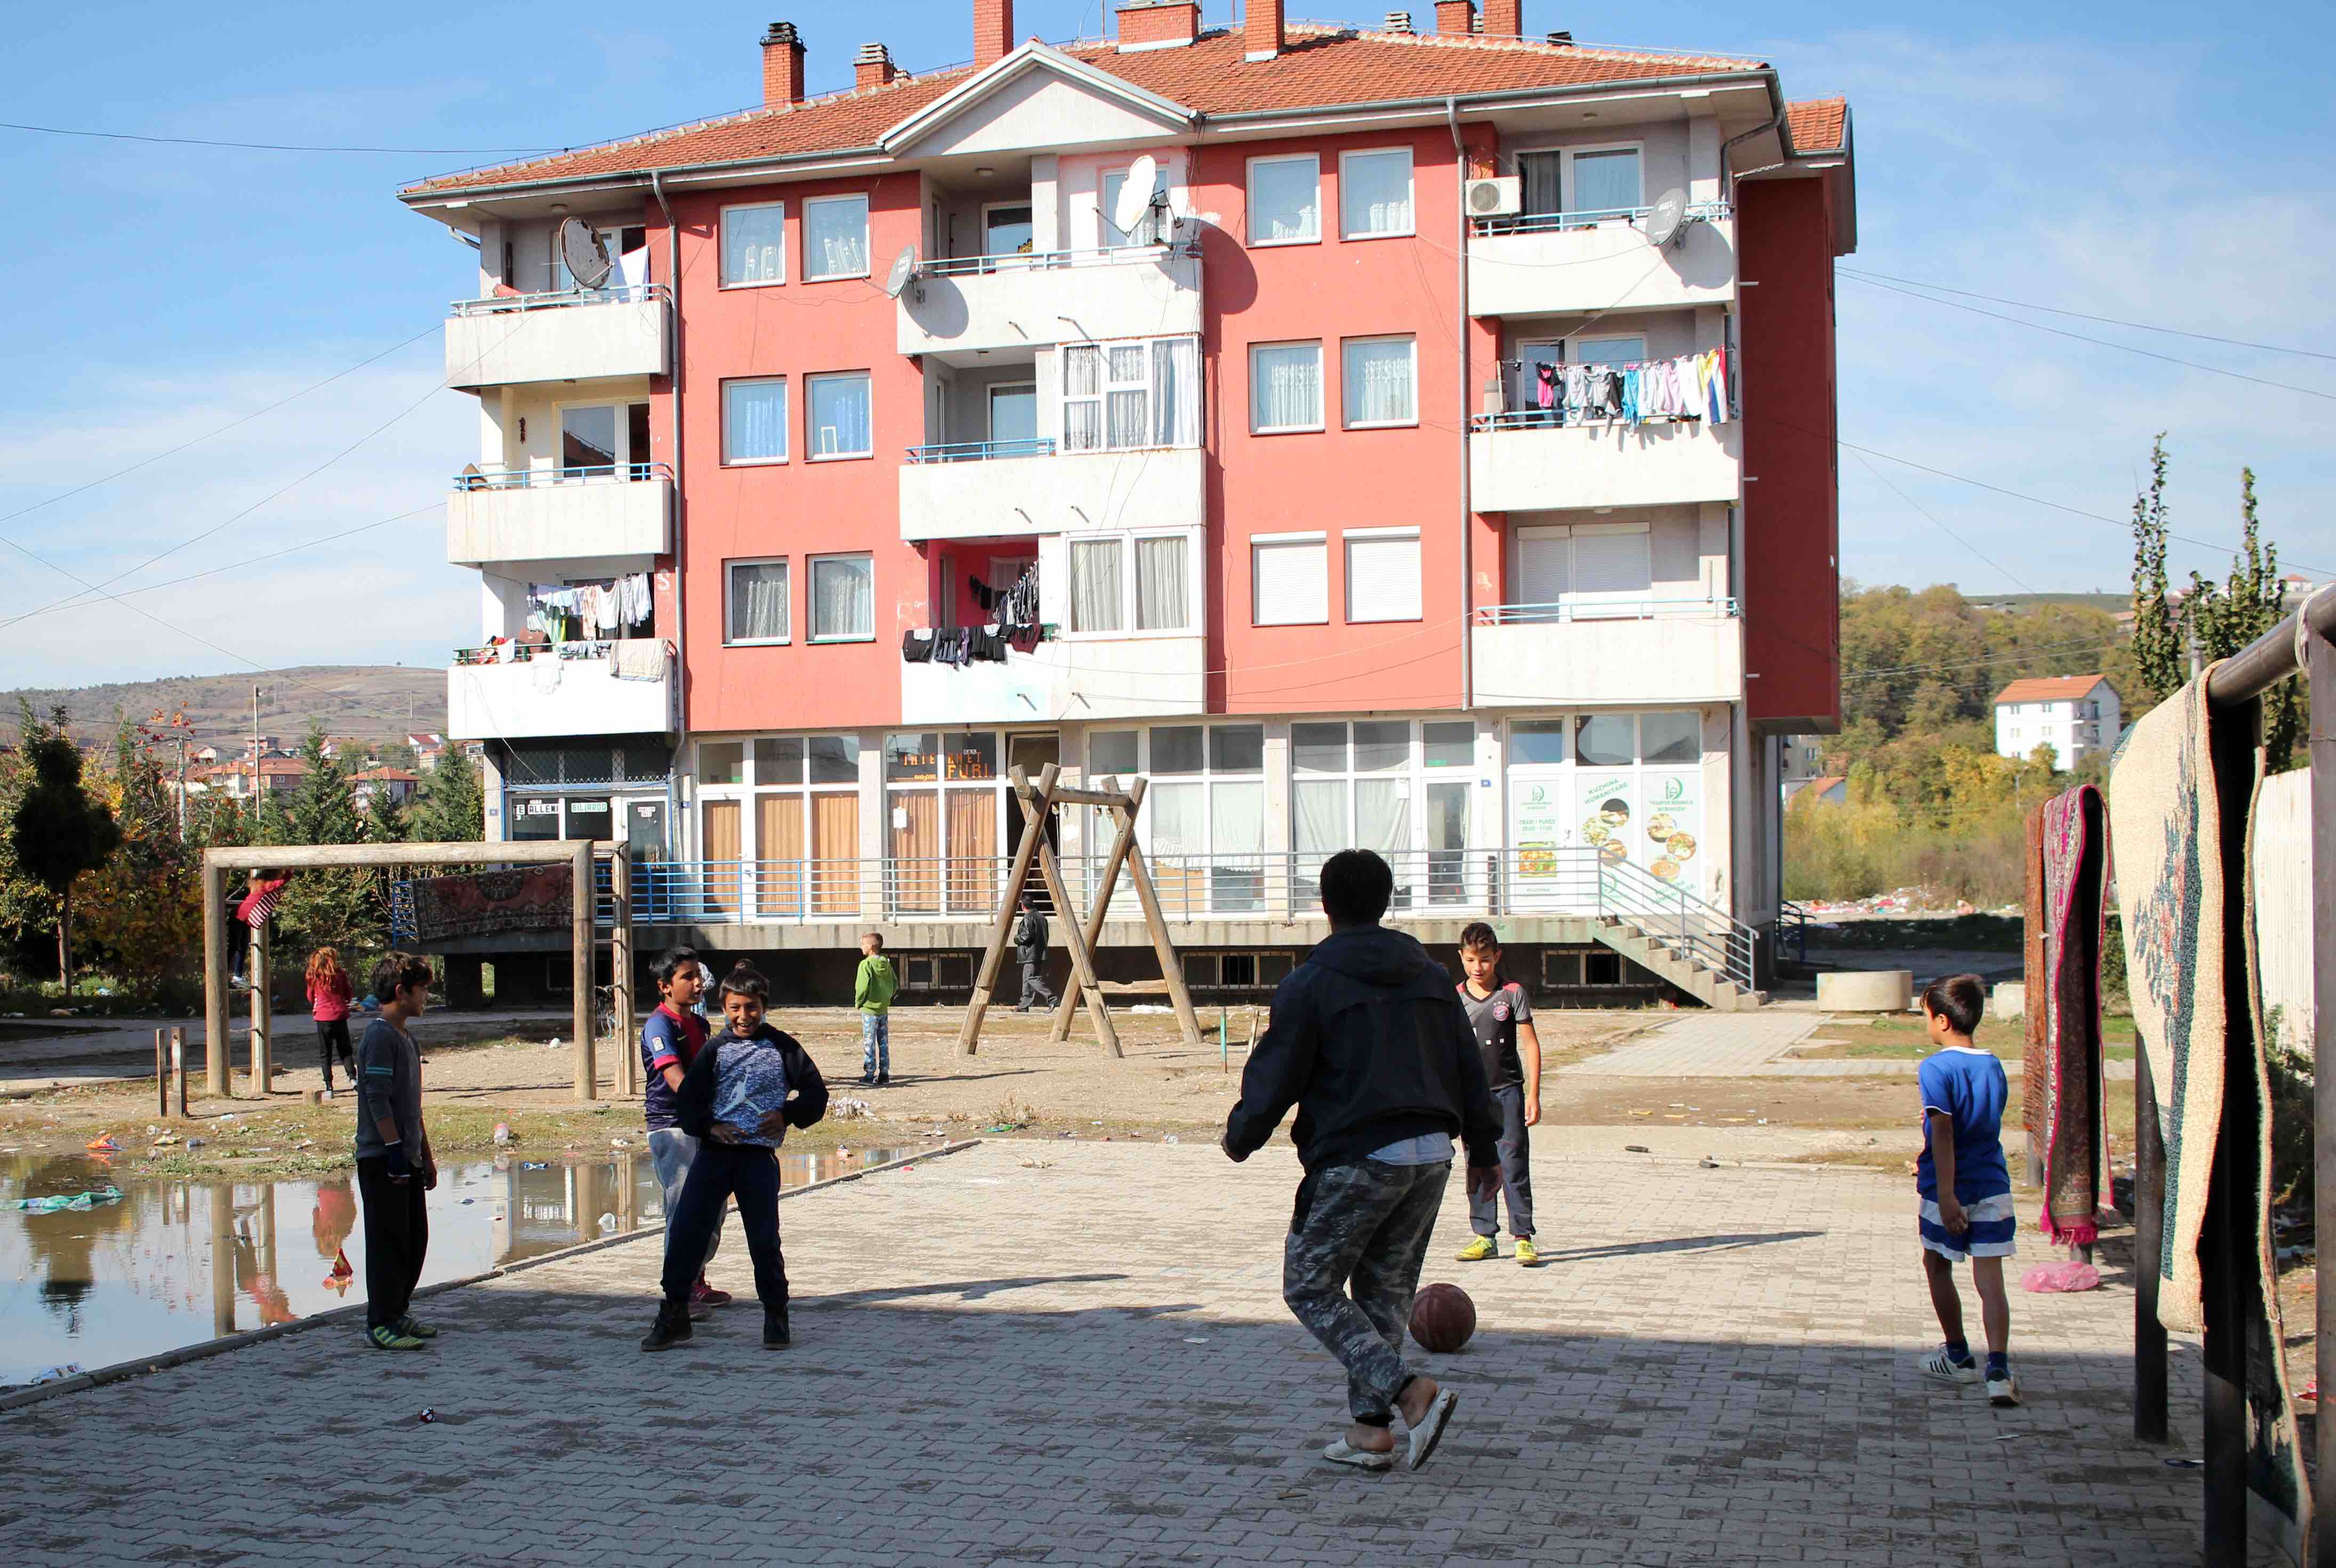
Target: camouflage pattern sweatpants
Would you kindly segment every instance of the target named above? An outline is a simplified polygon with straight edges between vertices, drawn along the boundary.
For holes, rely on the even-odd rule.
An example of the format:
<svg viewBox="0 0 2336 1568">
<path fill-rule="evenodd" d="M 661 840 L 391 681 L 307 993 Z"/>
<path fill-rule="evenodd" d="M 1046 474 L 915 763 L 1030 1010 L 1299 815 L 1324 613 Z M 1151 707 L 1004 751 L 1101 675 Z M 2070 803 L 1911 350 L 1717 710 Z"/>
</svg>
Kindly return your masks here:
<svg viewBox="0 0 2336 1568">
<path fill-rule="evenodd" d="M 1283 1300 L 1301 1324 L 1340 1360 L 1348 1372 L 1350 1413 L 1359 1425 L 1388 1426 L 1396 1396 L 1414 1375 L 1399 1355 L 1427 1245 L 1452 1168 L 1448 1163 L 1402 1166 L 1365 1160 L 1317 1170 L 1301 1183 L 1285 1249 Z"/>
</svg>

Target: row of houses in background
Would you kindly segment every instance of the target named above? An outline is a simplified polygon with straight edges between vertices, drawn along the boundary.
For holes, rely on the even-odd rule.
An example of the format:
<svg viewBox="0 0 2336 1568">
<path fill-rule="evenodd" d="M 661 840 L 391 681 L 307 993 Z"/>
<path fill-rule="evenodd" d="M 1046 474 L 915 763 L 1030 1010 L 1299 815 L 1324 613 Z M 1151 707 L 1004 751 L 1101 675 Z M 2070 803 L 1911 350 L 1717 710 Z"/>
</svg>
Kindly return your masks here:
<svg viewBox="0 0 2336 1568">
<path fill-rule="evenodd" d="M 297 754 L 286 750 L 276 736 L 262 735 L 245 744 L 241 755 L 223 755 L 218 746 L 205 746 L 189 752 L 184 787 L 190 799 L 215 794 L 238 802 L 297 794 L 310 769 Z M 369 809 L 378 794 L 403 805 L 416 794 L 423 774 L 436 766 L 450 744 L 437 733 L 412 733 L 391 744 L 414 755 L 414 766 L 377 763 L 350 774 L 352 794 L 360 809 Z M 383 744 L 362 737 L 328 736 L 323 748 L 328 757 L 374 761 Z M 457 743 L 477 768 L 485 765 L 482 743 Z M 180 780 L 171 775 L 164 783 L 175 794 Z"/>
</svg>

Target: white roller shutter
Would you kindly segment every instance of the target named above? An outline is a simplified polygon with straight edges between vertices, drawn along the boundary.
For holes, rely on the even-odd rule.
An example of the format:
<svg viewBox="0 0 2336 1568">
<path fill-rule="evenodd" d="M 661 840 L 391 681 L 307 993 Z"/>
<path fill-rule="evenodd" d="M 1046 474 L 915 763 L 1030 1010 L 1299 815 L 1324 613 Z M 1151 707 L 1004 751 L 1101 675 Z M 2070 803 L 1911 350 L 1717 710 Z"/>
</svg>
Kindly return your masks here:
<svg viewBox="0 0 2336 1568">
<path fill-rule="evenodd" d="M 1347 619 L 1351 623 L 1419 619 L 1422 613 L 1420 540 L 1416 531 L 1402 533 L 1348 533 L 1346 538 Z"/>
<path fill-rule="evenodd" d="M 1572 591 L 1579 596 L 1643 599 L 1650 595 L 1651 579 L 1648 532 L 1642 530 L 1617 531 L 1577 529 L 1573 534 Z"/>
<path fill-rule="evenodd" d="M 1252 544 L 1254 625 L 1320 624 L 1328 622 L 1327 544 L 1320 537 L 1309 539 L 1259 541 Z"/>
<path fill-rule="evenodd" d="M 1571 536 L 1565 528 L 1526 527 L 1517 530 L 1516 561 L 1518 583 L 1515 601 L 1522 605 L 1554 606 L 1562 601 L 1571 587 Z"/>
</svg>

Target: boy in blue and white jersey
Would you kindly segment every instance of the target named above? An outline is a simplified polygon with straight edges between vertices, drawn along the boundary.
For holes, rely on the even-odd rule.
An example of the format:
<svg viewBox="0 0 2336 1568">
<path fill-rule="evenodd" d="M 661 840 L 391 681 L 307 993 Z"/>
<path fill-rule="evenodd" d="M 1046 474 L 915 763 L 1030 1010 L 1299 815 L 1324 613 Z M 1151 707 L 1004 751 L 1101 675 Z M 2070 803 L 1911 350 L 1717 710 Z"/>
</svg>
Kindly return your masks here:
<svg viewBox="0 0 2336 1568">
<path fill-rule="evenodd" d="M 1984 1378 L 1991 1405 L 2009 1407 L 2020 1400 L 2008 1361 L 2010 1318 L 2002 1261 L 2015 1252 L 2016 1216 L 2000 1131 L 2009 1087 L 2000 1060 L 1972 1042 L 1985 1009 L 1985 987 L 1978 976 L 1967 974 L 1942 979 L 1927 988 L 1920 999 L 1934 1053 L 1921 1063 L 1917 1076 L 1922 1098 L 1925 1144 L 1917 1163 L 1919 1227 L 1928 1285 L 1946 1343 L 1918 1364 L 1925 1377 L 1956 1385 L 1981 1381 L 1983 1375 L 1968 1345 L 1953 1265 L 1968 1258 L 1981 1303 L 1987 1349 Z"/>
</svg>

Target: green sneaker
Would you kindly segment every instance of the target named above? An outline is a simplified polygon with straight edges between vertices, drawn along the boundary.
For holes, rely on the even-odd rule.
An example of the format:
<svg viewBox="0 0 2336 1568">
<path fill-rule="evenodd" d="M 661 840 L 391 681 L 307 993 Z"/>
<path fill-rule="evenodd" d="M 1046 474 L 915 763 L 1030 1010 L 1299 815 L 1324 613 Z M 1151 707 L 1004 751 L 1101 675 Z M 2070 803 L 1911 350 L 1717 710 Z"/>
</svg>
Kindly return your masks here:
<svg viewBox="0 0 2336 1568">
<path fill-rule="evenodd" d="M 406 1333 L 399 1326 L 383 1325 L 371 1328 L 367 1336 L 369 1342 L 375 1348 L 384 1349 L 407 1350 L 423 1349 L 423 1340 Z"/>
<path fill-rule="evenodd" d="M 422 1322 L 409 1314 L 402 1319 L 395 1326 L 396 1329 L 403 1334 L 418 1339 L 431 1339 L 438 1337 L 440 1331 L 433 1326 Z"/>
<path fill-rule="evenodd" d="M 1497 1257 L 1497 1247 L 1494 1239 L 1479 1235 L 1475 1238 L 1469 1245 L 1455 1255 L 1456 1261 L 1472 1262 L 1490 1260 Z"/>
</svg>

